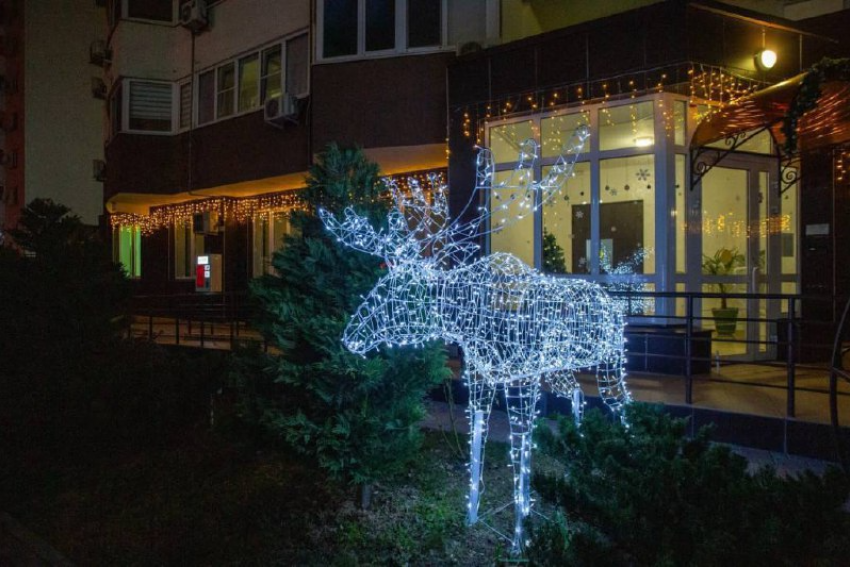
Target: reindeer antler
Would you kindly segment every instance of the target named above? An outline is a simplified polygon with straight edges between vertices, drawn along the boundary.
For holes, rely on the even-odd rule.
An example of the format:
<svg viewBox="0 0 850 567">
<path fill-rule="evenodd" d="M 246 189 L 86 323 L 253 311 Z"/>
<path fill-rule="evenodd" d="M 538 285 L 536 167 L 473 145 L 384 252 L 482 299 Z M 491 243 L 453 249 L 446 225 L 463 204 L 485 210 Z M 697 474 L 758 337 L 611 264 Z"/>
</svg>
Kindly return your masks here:
<svg viewBox="0 0 850 567">
<path fill-rule="evenodd" d="M 388 261 L 398 257 L 403 250 L 406 239 L 404 235 L 407 231 L 404 218 L 399 210 L 392 210 L 388 215 L 388 226 L 386 230 L 376 231 L 367 218 L 356 213 L 350 206 L 344 210 L 344 219 L 341 223 L 335 216 L 325 209 L 319 209 L 318 213 L 327 230 L 336 237 L 339 241 L 356 250 L 383 257 Z"/>
</svg>

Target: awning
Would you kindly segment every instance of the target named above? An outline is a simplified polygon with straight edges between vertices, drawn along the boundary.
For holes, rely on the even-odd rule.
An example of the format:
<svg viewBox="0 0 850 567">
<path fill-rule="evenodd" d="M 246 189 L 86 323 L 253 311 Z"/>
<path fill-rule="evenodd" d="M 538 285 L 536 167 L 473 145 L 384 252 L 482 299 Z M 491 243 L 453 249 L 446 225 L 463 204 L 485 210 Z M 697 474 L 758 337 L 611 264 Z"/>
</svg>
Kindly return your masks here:
<svg viewBox="0 0 850 567">
<path fill-rule="evenodd" d="M 731 103 L 699 124 L 691 141 L 691 150 L 750 131 L 768 128 L 780 149 L 786 142 L 782 129 L 784 119 L 799 93 L 806 72 Z M 816 107 L 803 115 L 798 126 L 798 150 L 803 151 L 839 144 L 850 141 L 850 82 L 836 80 L 823 82 Z"/>
</svg>

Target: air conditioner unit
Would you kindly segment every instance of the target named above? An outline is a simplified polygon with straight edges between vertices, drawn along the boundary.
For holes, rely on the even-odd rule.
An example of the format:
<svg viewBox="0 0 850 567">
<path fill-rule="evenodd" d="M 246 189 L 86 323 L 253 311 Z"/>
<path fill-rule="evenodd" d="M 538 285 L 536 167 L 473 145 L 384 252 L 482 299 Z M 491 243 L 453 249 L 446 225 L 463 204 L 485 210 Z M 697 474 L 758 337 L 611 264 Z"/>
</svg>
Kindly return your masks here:
<svg viewBox="0 0 850 567">
<path fill-rule="evenodd" d="M 108 65 L 111 61 L 111 50 L 108 49 L 105 41 L 101 40 L 95 40 L 90 45 L 89 55 L 90 57 L 90 64 L 101 66 Z"/>
<path fill-rule="evenodd" d="M 96 159 L 92 161 L 93 176 L 94 180 L 100 182 L 104 182 L 106 179 L 106 163 L 104 160 Z"/>
<path fill-rule="evenodd" d="M 107 97 L 107 88 L 105 83 L 102 78 L 96 77 L 91 77 L 91 92 L 93 97 L 98 99 L 105 100 Z"/>
<path fill-rule="evenodd" d="M 222 227 L 221 217 L 217 212 L 207 211 L 206 212 L 195 214 L 193 216 L 193 233 L 198 234 L 214 235 L 219 233 L 219 231 Z"/>
<path fill-rule="evenodd" d="M 272 125 L 280 127 L 287 122 L 298 123 L 298 99 L 291 95 L 285 93 L 279 96 L 267 99 L 264 106 L 264 117 L 266 122 Z"/>
<path fill-rule="evenodd" d="M 179 13 L 179 21 L 182 26 L 190 30 L 194 33 L 202 32 L 209 24 L 207 6 L 206 0 L 186 0 L 180 4 Z"/>
</svg>

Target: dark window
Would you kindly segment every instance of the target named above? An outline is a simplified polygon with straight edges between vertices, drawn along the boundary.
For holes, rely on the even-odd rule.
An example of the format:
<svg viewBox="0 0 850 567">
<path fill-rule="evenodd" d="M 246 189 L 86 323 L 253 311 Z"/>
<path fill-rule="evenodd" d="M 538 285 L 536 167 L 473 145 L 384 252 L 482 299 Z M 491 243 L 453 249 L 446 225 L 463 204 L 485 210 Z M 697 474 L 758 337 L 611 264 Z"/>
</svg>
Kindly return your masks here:
<svg viewBox="0 0 850 567">
<path fill-rule="evenodd" d="M 199 77 L 198 90 L 198 124 L 204 124 L 213 121 L 215 117 L 215 71 L 211 70 L 201 74 Z"/>
<path fill-rule="evenodd" d="M 129 129 L 134 130 L 168 132 L 172 127 L 172 85 L 168 83 L 151 83 L 132 81 L 130 85 L 129 96 Z"/>
<path fill-rule="evenodd" d="M 376 51 L 392 49 L 395 47 L 395 0 L 366 0 L 366 51 Z"/>
<path fill-rule="evenodd" d="M 128 0 L 127 11 L 127 17 L 170 22 L 173 20 L 173 8 L 171 0 Z"/>
<path fill-rule="evenodd" d="M 358 24 L 357 20 L 358 0 L 324 0 L 323 57 L 332 57 L 357 54 L 357 44 Z"/>
<path fill-rule="evenodd" d="M 191 126 L 192 118 L 192 82 L 188 82 L 180 85 L 180 110 L 179 125 L 181 129 L 187 128 Z"/>
<path fill-rule="evenodd" d="M 291 95 L 296 96 L 303 96 L 309 92 L 308 76 L 309 60 L 308 62 L 309 44 L 307 34 L 304 34 L 286 42 L 286 92 Z"/>
<path fill-rule="evenodd" d="M 439 46 L 441 42 L 441 33 L 442 25 L 441 8 L 442 0 L 408 0 L 408 47 L 413 48 L 420 47 Z"/>
</svg>

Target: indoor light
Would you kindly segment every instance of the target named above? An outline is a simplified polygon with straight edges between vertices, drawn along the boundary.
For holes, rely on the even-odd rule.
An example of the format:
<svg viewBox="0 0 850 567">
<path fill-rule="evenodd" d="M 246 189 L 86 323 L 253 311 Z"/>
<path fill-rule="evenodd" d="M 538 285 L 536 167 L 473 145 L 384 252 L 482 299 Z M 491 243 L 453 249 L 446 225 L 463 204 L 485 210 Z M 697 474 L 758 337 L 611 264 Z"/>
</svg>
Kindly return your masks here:
<svg viewBox="0 0 850 567">
<path fill-rule="evenodd" d="M 654 145 L 654 138 L 651 136 L 641 136 L 634 139 L 634 143 L 636 147 L 648 147 Z"/>
<path fill-rule="evenodd" d="M 774 51 L 765 48 L 758 52 L 755 57 L 756 66 L 763 71 L 773 68 L 777 60 L 777 55 Z"/>
</svg>

